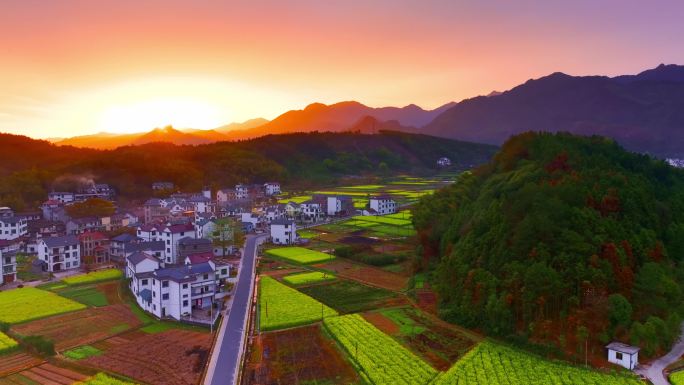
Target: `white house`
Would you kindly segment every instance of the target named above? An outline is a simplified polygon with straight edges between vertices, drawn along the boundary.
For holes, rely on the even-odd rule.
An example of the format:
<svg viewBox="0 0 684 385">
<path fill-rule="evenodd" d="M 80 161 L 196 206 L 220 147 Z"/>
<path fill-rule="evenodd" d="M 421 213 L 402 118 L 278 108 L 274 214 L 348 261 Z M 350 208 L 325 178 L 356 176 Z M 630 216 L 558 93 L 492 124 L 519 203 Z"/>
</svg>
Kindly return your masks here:
<svg viewBox="0 0 684 385">
<path fill-rule="evenodd" d="M 270 227 L 271 238 L 273 243 L 283 245 L 288 245 L 296 243 L 298 237 L 297 232 L 296 224 L 294 221 L 285 219 L 277 219 L 272 221 Z"/>
<path fill-rule="evenodd" d="M 617 342 L 612 342 L 606 346 L 608 354 L 608 361 L 614 364 L 619 365 L 632 371 L 638 364 L 638 353 L 640 348 Z"/>
<path fill-rule="evenodd" d="M 28 222 L 26 217 L 13 215 L 15 214 L 9 207 L 0 207 L 0 239 L 7 240 L 12 240 L 28 234 Z"/>
<path fill-rule="evenodd" d="M 252 228 L 256 229 L 259 222 L 260 222 L 260 216 L 254 213 L 242 213 L 241 216 L 241 222 L 246 223 L 250 223 L 252 224 Z"/>
<path fill-rule="evenodd" d="M 438 159 L 437 164 L 440 167 L 446 167 L 451 166 L 451 161 L 449 158 L 445 157 L 442 157 Z"/>
<path fill-rule="evenodd" d="M 151 272 L 156 270 L 160 268 L 160 263 L 159 259 L 147 253 L 143 252 L 136 252 L 126 257 L 126 269 L 125 274 L 126 278 L 134 278 L 136 274 L 140 273 Z M 135 282 L 131 282 L 132 284 Z"/>
<path fill-rule="evenodd" d="M 213 237 L 213 233 L 216 227 L 216 223 L 214 219 L 201 219 L 195 222 L 196 238 L 205 238 L 210 239 Z"/>
<path fill-rule="evenodd" d="M 235 195 L 236 199 L 243 199 L 248 198 L 249 194 L 249 186 L 241 184 L 239 184 L 235 186 Z"/>
<path fill-rule="evenodd" d="M 189 201 L 192 205 L 196 213 L 208 213 L 213 212 L 212 202 L 210 198 L 204 195 L 198 195 L 191 197 Z"/>
<path fill-rule="evenodd" d="M 370 212 L 379 215 L 383 215 L 395 213 L 397 207 L 396 203 L 390 196 L 386 195 L 379 196 L 373 196 L 369 198 L 369 204 Z"/>
<path fill-rule="evenodd" d="M 176 264 L 182 262 L 178 260 L 178 241 L 182 238 L 188 237 L 192 238 L 196 238 L 196 232 L 194 226 L 188 222 L 184 224 L 158 225 L 148 224 L 138 227 L 137 232 L 137 236 L 147 241 L 163 241 L 165 245 L 163 263 Z"/>
<path fill-rule="evenodd" d="M 314 222 L 319 220 L 323 213 L 323 207 L 322 203 L 311 200 L 300 203 L 300 211 L 301 219 L 304 221 Z"/>
<path fill-rule="evenodd" d="M 48 193 L 48 200 L 52 200 L 57 201 L 63 203 L 71 203 L 75 201 L 75 194 L 72 192 L 57 192 L 53 191 L 53 192 Z"/>
<path fill-rule="evenodd" d="M 154 266 L 150 263 L 144 265 L 138 264 L 140 271 L 135 273 L 131 279 L 130 286 L 138 304 L 146 311 L 153 314 L 158 318 L 170 318 L 179 321 L 186 317 L 190 317 L 194 310 L 207 310 L 213 303 L 217 293 L 216 266 L 211 260 L 205 263 L 184 265 L 167 268 L 148 270 Z"/>
<path fill-rule="evenodd" d="M 81 259 L 79 239 L 75 236 L 70 235 L 68 236 L 40 238 L 38 241 L 38 258 L 46 263 L 47 272 L 54 272 L 77 268 L 81 266 Z"/>
<path fill-rule="evenodd" d="M 264 183 L 264 190 L 266 195 L 271 196 L 280 194 L 281 192 L 280 184 L 277 182 L 266 182 L 268 183 Z"/>
<path fill-rule="evenodd" d="M 0 265 L 1 269 L 0 280 L 0 285 L 13 282 L 16 280 L 16 252 L 4 252 L 0 251 Z"/>
<path fill-rule="evenodd" d="M 232 201 L 236 199 L 236 191 L 233 189 L 220 189 L 222 190 L 218 190 L 216 194 L 216 198 L 217 202 L 225 202 Z"/>
</svg>

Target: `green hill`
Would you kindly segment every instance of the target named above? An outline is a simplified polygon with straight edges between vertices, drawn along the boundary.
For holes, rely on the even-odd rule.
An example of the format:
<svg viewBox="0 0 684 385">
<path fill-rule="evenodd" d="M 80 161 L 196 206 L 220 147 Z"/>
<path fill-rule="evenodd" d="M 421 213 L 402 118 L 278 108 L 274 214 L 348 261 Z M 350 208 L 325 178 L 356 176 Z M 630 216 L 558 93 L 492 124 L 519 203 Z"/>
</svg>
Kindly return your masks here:
<svg viewBox="0 0 684 385">
<path fill-rule="evenodd" d="M 457 183 L 421 200 L 414 211 L 414 222 L 418 230 L 425 259 L 423 267 L 431 266 L 433 283 L 440 298 L 440 313 L 446 319 L 468 327 L 479 328 L 490 334 L 580 352 L 587 336 L 594 347 L 613 339 L 639 344 L 647 356 L 671 344 L 679 330 L 684 272 L 681 263 L 684 252 L 684 173 L 646 156 L 626 152 L 613 141 L 600 137 L 579 137 L 566 134 L 545 134 L 525 133 L 509 139 L 489 163 L 462 177 Z"/>
</svg>

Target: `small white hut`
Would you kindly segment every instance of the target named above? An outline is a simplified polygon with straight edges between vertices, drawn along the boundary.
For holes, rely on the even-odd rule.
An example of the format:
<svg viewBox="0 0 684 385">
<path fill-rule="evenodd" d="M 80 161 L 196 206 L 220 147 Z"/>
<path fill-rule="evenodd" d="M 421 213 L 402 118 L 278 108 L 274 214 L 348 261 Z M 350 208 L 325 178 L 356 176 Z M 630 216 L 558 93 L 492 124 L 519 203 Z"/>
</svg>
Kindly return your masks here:
<svg viewBox="0 0 684 385">
<path fill-rule="evenodd" d="M 626 368 L 632 371 L 638 364 L 638 353 L 640 348 L 617 342 L 612 342 L 606 346 L 608 354 L 608 361 Z"/>
</svg>

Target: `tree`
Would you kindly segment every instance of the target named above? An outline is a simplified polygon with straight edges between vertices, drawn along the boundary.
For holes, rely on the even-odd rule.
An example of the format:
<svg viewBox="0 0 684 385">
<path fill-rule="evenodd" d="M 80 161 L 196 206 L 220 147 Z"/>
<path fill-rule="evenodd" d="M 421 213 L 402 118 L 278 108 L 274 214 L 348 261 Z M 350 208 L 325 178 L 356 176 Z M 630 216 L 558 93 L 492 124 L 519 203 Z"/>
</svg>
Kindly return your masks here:
<svg viewBox="0 0 684 385">
<path fill-rule="evenodd" d="M 222 218 L 214 221 L 215 225 L 211 237 L 213 245 L 221 248 L 222 252 L 222 256 L 225 257 L 225 251 L 228 246 L 233 244 L 235 232 L 235 221 L 228 218 Z"/>
<path fill-rule="evenodd" d="M 104 217 L 109 216 L 115 213 L 116 209 L 113 203 L 107 200 L 97 198 L 93 198 L 82 202 L 78 202 L 66 207 L 66 214 L 73 218 L 96 217 Z"/>
<path fill-rule="evenodd" d="M 628 327 L 631 321 L 632 311 L 632 306 L 628 300 L 624 296 L 620 294 L 613 294 L 608 297 L 609 305 L 609 320 L 613 329 L 619 326 Z"/>
</svg>

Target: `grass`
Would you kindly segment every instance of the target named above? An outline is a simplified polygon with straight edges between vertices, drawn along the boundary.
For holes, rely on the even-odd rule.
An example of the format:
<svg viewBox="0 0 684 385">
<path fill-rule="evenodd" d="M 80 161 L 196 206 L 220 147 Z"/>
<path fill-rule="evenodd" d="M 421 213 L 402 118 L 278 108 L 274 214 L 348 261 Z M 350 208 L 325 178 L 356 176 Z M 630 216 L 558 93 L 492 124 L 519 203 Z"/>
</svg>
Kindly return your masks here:
<svg viewBox="0 0 684 385">
<path fill-rule="evenodd" d="M 73 276 L 62 279 L 68 285 L 78 285 L 95 283 L 119 279 L 124 275 L 119 269 L 107 269 L 88 273 L 80 275 Z"/>
<path fill-rule="evenodd" d="M 205 327 L 191 325 L 177 322 L 169 321 L 155 321 L 155 322 L 149 325 L 142 327 L 140 330 L 146 333 L 151 334 L 155 334 L 174 329 L 189 330 L 200 332 L 209 332 L 209 329 Z"/>
<path fill-rule="evenodd" d="M 349 313 L 358 312 L 375 308 L 387 300 L 396 296 L 395 294 L 387 290 L 372 287 L 360 284 L 352 281 L 343 280 L 334 283 L 301 288 L 300 291 L 333 308 L 342 313 Z"/>
<path fill-rule="evenodd" d="M 0 332 L 0 355 L 8 353 L 17 349 L 18 347 L 18 343 L 13 339 L 2 332 Z"/>
<path fill-rule="evenodd" d="M 380 185 L 374 184 L 376 185 L 362 185 L 348 186 L 340 187 L 340 189 L 359 190 L 374 191 L 382 189 L 386 187 L 385 185 Z"/>
<path fill-rule="evenodd" d="M 12 324 L 19 323 L 82 309 L 87 307 L 82 304 L 60 296 L 54 293 L 34 288 L 25 287 L 23 288 L 0 292 L 0 322 L 4 322 Z"/>
<path fill-rule="evenodd" d="M 329 281 L 335 280 L 336 278 L 333 274 L 316 271 L 314 272 L 310 272 L 293 274 L 285 276 L 283 279 L 286 283 L 293 285 L 304 285 Z"/>
<path fill-rule="evenodd" d="M 281 329 L 309 324 L 320 320 L 326 317 L 337 316 L 336 311 L 308 296 L 279 282 L 272 278 L 267 276 L 262 276 L 260 280 L 259 289 L 259 324 L 262 331 Z"/>
<path fill-rule="evenodd" d="M 88 345 L 85 345 L 66 351 L 63 353 L 65 357 L 75 360 L 79 360 L 98 355 L 102 354 L 102 351 L 92 346 Z"/>
<path fill-rule="evenodd" d="M 297 231 L 298 236 L 302 238 L 314 238 L 320 235 L 320 233 L 315 231 L 304 229 L 306 230 Z"/>
<path fill-rule="evenodd" d="M 77 287 L 70 287 L 65 289 L 61 289 L 56 291 L 60 296 L 71 299 L 92 307 L 99 307 L 106 306 L 109 304 L 105 295 L 93 286 L 79 286 Z"/>
<path fill-rule="evenodd" d="M 684 371 L 680 370 L 681 371 L 676 371 L 672 373 L 669 375 L 669 379 L 672 385 L 684 385 Z"/>
<path fill-rule="evenodd" d="M 400 333 L 405 336 L 413 336 L 418 335 L 426 331 L 426 328 L 417 324 L 414 320 L 407 315 L 405 309 L 401 308 L 394 308 L 390 309 L 383 309 L 378 311 L 383 315 L 391 320 L 395 324 L 399 327 Z"/>
<path fill-rule="evenodd" d="M 278 258 L 300 264 L 311 264 L 329 261 L 333 260 L 336 257 L 325 253 L 300 247 L 285 247 L 283 248 L 276 248 L 267 250 L 266 253 L 269 256 Z"/>
<path fill-rule="evenodd" d="M 395 226 L 408 226 L 412 224 L 410 219 L 403 219 L 394 217 L 380 216 L 356 216 L 351 219 L 358 221 L 370 222 L 390 225 Z"/>
<path fill-rule="evenodd" d="M 130 325 L 126 324 L 127 323 L 123 323 L 110 328 L 110 333 L 115 334 L 117 334 L 127 330 L 130 329 Z"/>
</svg>

